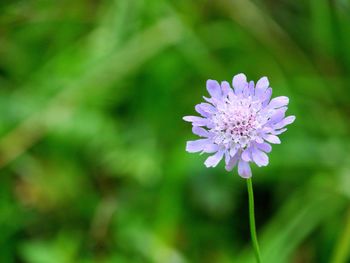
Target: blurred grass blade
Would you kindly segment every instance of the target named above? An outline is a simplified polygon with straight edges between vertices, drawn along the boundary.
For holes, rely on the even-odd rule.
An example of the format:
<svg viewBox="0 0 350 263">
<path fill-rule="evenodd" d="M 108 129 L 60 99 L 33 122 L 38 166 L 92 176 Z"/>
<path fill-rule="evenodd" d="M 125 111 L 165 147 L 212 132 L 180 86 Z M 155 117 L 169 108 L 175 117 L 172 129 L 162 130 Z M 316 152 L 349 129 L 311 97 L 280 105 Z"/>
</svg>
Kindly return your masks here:
<svg viewBox="0 0 350 263">
<path fill-rule="evenodd" d="M 331 214 L 337 213 L 345 204 L 345 200 L 339 195 L 335 195 L 327 190 L 327 185 L 315 188 L 312 184 L 308 184 L 303 191 L 298 192 L 291 196 L 289 201 L 285 204 L 275 217 L 271 220 L 266 228 L 261 235 L 260 242 L 262 258 L 262 262 L 285 263 L 290 262 L 292 253 L 304 239 L 308 235 L 326 219 Z M 241 256 L 237 262 L 242 263 L 253 263 L 254 259 L 252 251 Z"/>
<path fill-rule="evenodd" d="M 65 88 L 58 94 L 51 99 L 48 104 L 43 107 L 41 111 L 34 114 L 20 124 L 6 135 L 1 138 L 0 143 L 0 167 L 2 167 L 16 158 L 40 139 L 46 133 L 47 129 L 53 128 L 71 115 L 74 109 L 84 96 L 89 95 L 87 89 L 102 89 L 115 82 L 127 74 L 131 74 L 137 67 L 169 46 L 177 42 L 181 37 L 181 32 L 177 23 L 171 18 L 165 18 L 149 28 L 135 36 L 121 48 L 113 52 L 99 61 L 99 65 L 91 68 L 81 76 L 75 76 L 76 80 L 72 80 L 72 84 Z"/>
<path fill-rule="evenodd" d="M 347 263 L 350 255 L 350 210 L 348 210 L 345 224 L 340 229 L 339 239 L 336 245 L 332 259 L 330 262 L 333 263 Z"/>
</svg>

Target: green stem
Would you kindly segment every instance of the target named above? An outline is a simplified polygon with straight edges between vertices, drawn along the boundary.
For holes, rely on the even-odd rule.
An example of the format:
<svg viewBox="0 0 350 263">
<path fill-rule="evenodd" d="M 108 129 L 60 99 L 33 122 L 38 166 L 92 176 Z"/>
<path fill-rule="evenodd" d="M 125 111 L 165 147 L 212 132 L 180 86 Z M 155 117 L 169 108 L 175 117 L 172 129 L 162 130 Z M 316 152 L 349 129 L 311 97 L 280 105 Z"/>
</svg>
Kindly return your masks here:
<svg viewBox="0 0 350 263">
<path fill-rule="evenodd" d="M 254 250 L 257 262 L 260 263 L 261 263 L 261 259 L 259 247 L 256 232 L 255 223 L 254 204 L 254 196 L 253 191 L 252 180 L 250 177 L 248 180 L 247 178 L 247 183 L 249 202 L 249 211 L 250 227 L 251 237 Z"/>
</svg>

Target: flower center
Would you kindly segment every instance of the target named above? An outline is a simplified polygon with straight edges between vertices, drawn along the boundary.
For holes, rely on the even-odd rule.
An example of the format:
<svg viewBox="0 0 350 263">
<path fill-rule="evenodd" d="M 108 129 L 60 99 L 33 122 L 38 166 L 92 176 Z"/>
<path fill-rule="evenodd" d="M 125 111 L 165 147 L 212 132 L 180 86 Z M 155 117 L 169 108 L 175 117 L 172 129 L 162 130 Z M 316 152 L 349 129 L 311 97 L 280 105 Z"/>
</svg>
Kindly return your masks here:
<svg viewBox="0 0 350 263">
<path fill-rule="evenodd" d="M 212 118 L 214 126 L 211 130 L 214 134 L 214 142 L 219 145 L 224 146 L 226 149 L 231 148 L 236 146 L 240 146 L 240 148 L 245 148 L 249 145 L 251 141 L 255 139 L 259 125 L 257 118 L 257 110 L 250 99 L 243 99 L 236 101 L 227 101 L 219 106 L 219 110 Z"/>
</svg>

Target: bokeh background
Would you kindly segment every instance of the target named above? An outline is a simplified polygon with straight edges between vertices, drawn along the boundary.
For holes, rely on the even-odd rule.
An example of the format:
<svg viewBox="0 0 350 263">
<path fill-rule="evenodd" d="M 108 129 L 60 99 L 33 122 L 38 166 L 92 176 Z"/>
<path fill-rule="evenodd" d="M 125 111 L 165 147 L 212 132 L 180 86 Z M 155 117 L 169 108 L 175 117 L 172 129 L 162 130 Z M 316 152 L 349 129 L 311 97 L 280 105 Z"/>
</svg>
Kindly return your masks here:
<svg viewBox="0 0 350 263">
<path fill-rule="evenodd" d="M 350 262 L 350 121 L 350 2 L 346 0 L 267 0 L 181 0 L 171 1 L 149 0 L 1 0 L 0 9 L 0 262 L 57 263 L 83 262 L 120 263 L 255 263 L 250 243 L 246 183 L 235 172 L 227 173 L 222 164 L 214 169 L 206 169 L 203 163 L 207 156 L 185 153 L 185 141 L 194 139 L 190 125 L 182 120 L 182 116 L 195 114 L 194 105 L 203 99 L 206 79 L 231 80 L 233 75 L 242 72 L 255 81 L 262 76 L 268 76 L 275 95 L 290 96 L 289 114 L 297 115 L 297 121 L 281 136 L 282 144 L 274 147 L 270 157 L 270 166 L 258 169 L 253 167 L 257 225 L 264 263 L 329 263 Z"/>
</svg>

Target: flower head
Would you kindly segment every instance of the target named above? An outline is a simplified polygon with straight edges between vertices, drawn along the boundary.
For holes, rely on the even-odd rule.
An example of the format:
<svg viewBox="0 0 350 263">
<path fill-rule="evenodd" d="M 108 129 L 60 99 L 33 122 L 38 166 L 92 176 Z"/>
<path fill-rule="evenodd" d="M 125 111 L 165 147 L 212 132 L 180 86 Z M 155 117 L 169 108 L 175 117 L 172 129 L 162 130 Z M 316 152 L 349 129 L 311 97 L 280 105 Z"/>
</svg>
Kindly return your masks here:
<svg viewBox="0 0 350 263">
<path fill-rule="evenodd" d="M 291 116 L 285 117 L 289 100 L 288 97 L 282 96 L 271 99 L 272 91 L 267 77 L 262 77 L 255 85 L 253 81 L 247 82 L 245 74 L 239 74 L 233 77 L 232 83 L 233 89 L 227 81 L 223 81 L 220 85 L 217 81 L 211 80 L 207 80 L 207 89 L 211 97 L 209 98 L 203 97 L 206 101 L 195 106 L 196 111 L 202 116 L 188 116 L 184 117 L 185 121 L 192 122 L 193 127 L 192 129 L 193 133 L 203 138 L 187 142 L 186 150 L 192 153 L 196 152 L 209 153 L 214 153 L 204 161 L 207 167 L 215 167 L 224 157 L 226 165 L 226 170 L 231 171 L 237 163 L 238 165 L 238 172 L 241 177 L 248 178 L 252 175 L 249 163 L 253 162 L 259 166 L 266 166 L 269 161 L 267 154 L 272 150 L 271 144 L 278 144 L 282 141 L 277 136 L 287 130 L 285 126 L 292 123 L 295 119 L 295 116 Z"/>
</svg>

